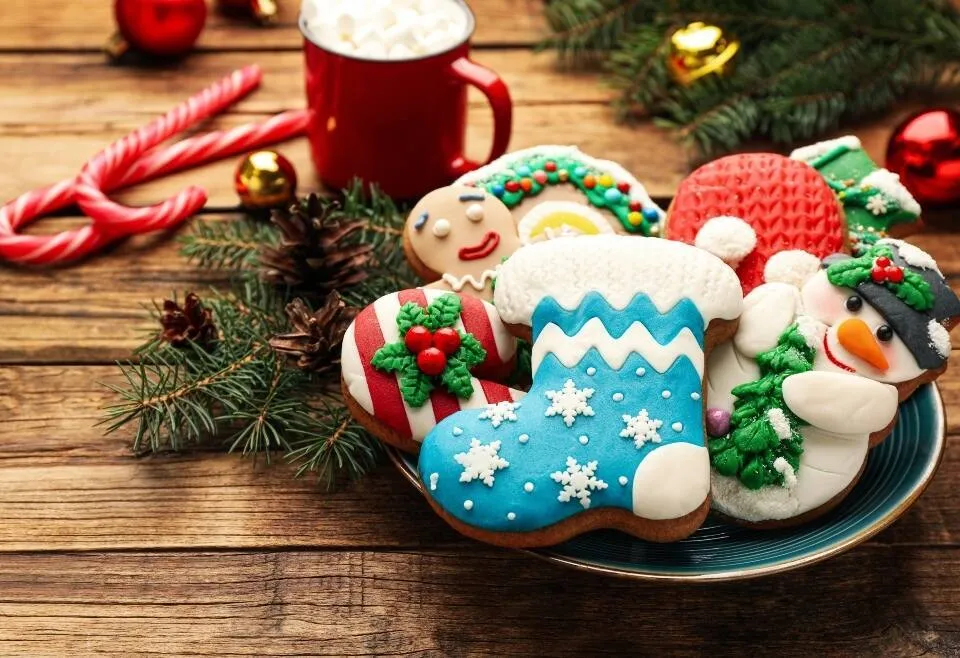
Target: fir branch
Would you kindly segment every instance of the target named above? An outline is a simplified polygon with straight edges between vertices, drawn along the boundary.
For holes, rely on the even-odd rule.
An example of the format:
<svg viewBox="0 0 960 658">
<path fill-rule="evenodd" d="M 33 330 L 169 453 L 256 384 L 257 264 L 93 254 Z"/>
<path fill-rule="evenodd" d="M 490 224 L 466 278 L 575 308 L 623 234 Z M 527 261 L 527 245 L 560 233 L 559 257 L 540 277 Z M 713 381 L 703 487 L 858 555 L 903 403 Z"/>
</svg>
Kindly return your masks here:
<svg viewBox="0 0 960 658">
<path fill-rule="evenodd" d="M 287 457 L 289 462 L 295 466 L 297 477 L 313 474 L 328 486 L 334 485 L 336 473 L 344 472 L 354 480 L 376 466 L 383 454 L 382 444 L 353 419 L 347 410 L 341 405 L 327 403 L 309 410 L 312 426 L 307 430 L 298 431 Z"/>
<path fill-rule="evenodd" d="M 258 253 L 263 244 L 276 244 L 278 240 L 278 233 L 275 227 L 267 223 L 247 217 L 236 221 L 214 221 L 206 220 L 194 222 L 192 231 L 181 239 L 181 254 L 190 262 L 207 269 L 238 269 L 255 267 L 258 263 Z"/>
</svg>

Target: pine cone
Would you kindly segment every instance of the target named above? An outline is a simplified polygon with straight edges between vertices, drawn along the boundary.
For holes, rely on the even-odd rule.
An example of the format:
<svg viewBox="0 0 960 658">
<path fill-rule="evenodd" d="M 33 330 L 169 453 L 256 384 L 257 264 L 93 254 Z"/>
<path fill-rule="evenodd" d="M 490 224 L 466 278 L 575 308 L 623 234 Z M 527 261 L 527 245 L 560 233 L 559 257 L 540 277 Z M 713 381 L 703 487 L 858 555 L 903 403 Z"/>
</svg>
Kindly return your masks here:
<svg viewBox="0 0 960 658">
<path fill-rule="evenodd" d="M 323 299 L 328 292 L 357 284 L 367 277 L 365 267 L 372 257 L 372 246 L 364 244 L 349 244 L 346 239 L 365 226 L 365 221 L 334 218 L 334 204 L 323 204 L 315 193 L 284 211 L 274 211 L 270 220 L 283 232 L 279 246 L 264 246 L 261 251 L 261 269 L 263 278 L 273 284 L 287 286 L 308 296 Z"/>
<path fill-rule="evenodd" d="M 195 293 L 189 292 L 186 297 L 182 308 L 175 300 L 167 300 L 163 302 L 160 320 L 162 327 L 160 338 L 163 342 L 167 342 L 176 347 L 182 347 L 191 342 L 195 343 L 206 349 L 211 348 L 218 336 L 218 330 L 213 320 L 211 311 L 204 307 L 199 297 Z"/>
<path fill-rule="evenodd" d="M 346 306 L 336 291 L 329 294 L 323 307 L 312 313 L 302 299 L 296 299 L 286 306 L 286 312 L 295 331 L 274 336 L 270 341 L 270 345 L 279 352 L 298 356 L 297 366 L 303 370 L 323 374 L 339 367 L 340 359 L 340 349 L 345 331 L 357 314 L 358 309 Z"/>
</svg>

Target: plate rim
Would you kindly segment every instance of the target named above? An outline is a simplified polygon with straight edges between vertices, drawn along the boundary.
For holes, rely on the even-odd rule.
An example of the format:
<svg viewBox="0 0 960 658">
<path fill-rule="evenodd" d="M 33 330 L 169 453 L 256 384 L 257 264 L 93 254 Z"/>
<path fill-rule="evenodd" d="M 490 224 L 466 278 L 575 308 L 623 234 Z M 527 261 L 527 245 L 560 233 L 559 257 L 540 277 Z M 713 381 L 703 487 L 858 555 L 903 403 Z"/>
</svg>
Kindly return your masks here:
<svg viewBox="0 0 960 658">
<path fill-rule="evenodd" d="M 578 570 L 625 579 L 653 582 L 725 582 L 746 580 L 790 571 L 818 563 L 843 553 L 874 537 L 901 517 L 927 489 L 942 464 L 946 442 L 946 413 L 943 399 L 937 384 L 933 381 L 930 385 L 934 399 L 934 432 L 936 440 L 933 446 L 936 452 L 917 484 L 895 508 L 852 536 L 823 551 L 754 568 L 720 571 L 713 573 L 662 572 L 640 571 L 604 566 L 571 558 L 552 552 L 550 548 L 530 549 L 512 549 L 535 557 L 542 560 Z M 423 487 L 415 473 L 408 469 L 400 451 L 392 446 L 385 446 L 390 460 L 403 476 L 423 496 Z"/>
</svg>

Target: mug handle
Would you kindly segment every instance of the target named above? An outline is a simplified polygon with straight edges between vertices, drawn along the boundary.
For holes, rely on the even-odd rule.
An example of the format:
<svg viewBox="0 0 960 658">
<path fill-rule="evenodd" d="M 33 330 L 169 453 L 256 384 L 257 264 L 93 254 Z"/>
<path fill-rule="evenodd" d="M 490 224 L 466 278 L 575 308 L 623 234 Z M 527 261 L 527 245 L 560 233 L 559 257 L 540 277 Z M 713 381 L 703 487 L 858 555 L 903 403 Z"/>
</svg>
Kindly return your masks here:
<svg viewBox="0 0 960 658">
<path fill-rule="evenodd" d="M 453 175 L 459 176 L 499 157 L 506 152 L 510 140 L 512 125 L 512 102 L 508 88 L 499 76 L 492 70 L 476 63 L 466 57 L 460 57 L 451 63 L 450 72 L 456 80 L 477 87 L 487 98 L 493 111 L 494 129 L 493 141 L 489 155 L 484 163 L 477 163 L 460 156 L 452 163 Z"/>
</svg>

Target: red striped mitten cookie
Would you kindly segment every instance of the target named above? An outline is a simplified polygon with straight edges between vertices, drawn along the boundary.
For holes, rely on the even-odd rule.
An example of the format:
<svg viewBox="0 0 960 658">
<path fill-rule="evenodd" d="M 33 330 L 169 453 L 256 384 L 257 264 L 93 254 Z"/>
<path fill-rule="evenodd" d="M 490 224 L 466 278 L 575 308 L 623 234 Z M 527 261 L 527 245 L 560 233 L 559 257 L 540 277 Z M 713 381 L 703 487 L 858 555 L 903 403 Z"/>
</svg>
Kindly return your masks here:
<svg viewBox="0 0 960 658">
<path fill-rule="evenodd" d="M 817 171 L 804 163 L 777 154 L 749 153 L 724 157 L 700 167 L 682 181 L 667 216 L 663 237 L 696 245 L 718 256 L 736 270 L 745 294 L 761 283 L 775 281 L 800 285 L 818 271 L 821 259 L 833 253 L 847 251 L 845 222 L 842 210 L 830 188 Z"/>
<path fill-rule="evenodd" d="M 388 444 L 408 452 L 417 452 L 424 436 L 442 419 L 464 408 L 490 407 L 509 414 L 509 404 L 523 396 L 523 392 L 498 383 L 511 375 L 515 364 L 516 340 L 505 328 L 492 304 L 472 296 L 431 289 L 411 289 L 385 295 L 360 312 L 345 333 L 342 351 L 342 387 L 346 403 L 353 416 L 373 434 Z"/>
</svg>

